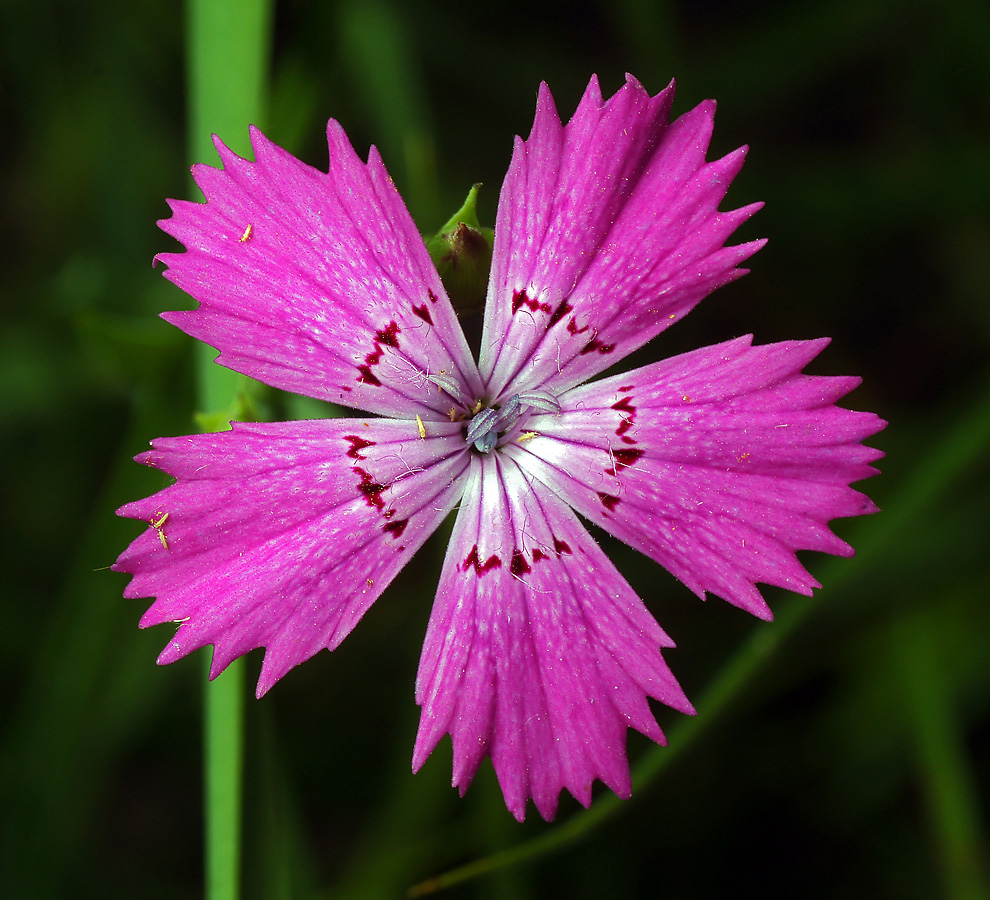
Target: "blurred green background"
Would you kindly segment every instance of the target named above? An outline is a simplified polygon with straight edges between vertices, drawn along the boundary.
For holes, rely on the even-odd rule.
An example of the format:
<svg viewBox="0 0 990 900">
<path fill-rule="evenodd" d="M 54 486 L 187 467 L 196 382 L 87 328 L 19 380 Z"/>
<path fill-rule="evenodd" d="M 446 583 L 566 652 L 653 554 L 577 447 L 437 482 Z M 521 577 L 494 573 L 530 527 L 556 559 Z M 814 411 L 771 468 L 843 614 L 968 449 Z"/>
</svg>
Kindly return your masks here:
<svg viewBox="0 0 990 900">
<path fill-rule="evenodd" d="M 602 541 L 679 646 L 667 656 L 705 724 L 681 753 L 677 714 L 658 711 L 672 742 L 670 766 L 576 844 L 451 889 L 451 897 L 983 897 L 987 889 L 986 819 L 990 764 L 987 448 L 990 444 L 990 147 L 990 6 L 976 0 L 715 0 L 449 4 L 438 0 L 284 1 L 275 10 L 267 134 L 314 165 L 325 167 L 324 122 L 339 118 L 362 156 L 376 142 L 423 232 L 441 225 L 475 181 L 485 182 L 479 214 L 491 224 L 514 133 L 529 133 L 538 82 L 547 80 L 566 118 L 595 71 L 608 95 L 630 70 L 654 93 L 676 75 L 679 114 L 707 96 L 720 102 L 712 155 L 749 143 L 752 153 L 727 202 L 768 204 L 740 235 L 770 238 L 745 279 L 719 292 L 648 350 L 659 357 L 752 331 L 759 342 L 830 335 L 835 341 L 812 371 L 865 377 L 847 404 L 880 413 L 891 425 L 871 443 L 887 451 L 882 476 L 863 485 L 885 512 L 835 528 L 861 551 L 852 562 L 808 555 L 807 564 L 825 585 L 818 603 L 726 704 L 706 710 L 706 689 L 744 649 L 777 633 L 717 599 L 702 605 L 675 581 L 615 542 Z M 129 461 L 152 437 L 192 431 L 195 374 L 193 342 L 155 317 L 187 300 L 150 268 L 153 254 L 175 245 L 155 228 L 169 197 L 190 197 L 183 11 L 181 3 L 3 2 L 0 341 L 0 614 L 0 895 L 11 898 L 201 897 L 201 653 L 163 670 L 153 665 L 167 629 L 137 630 L 144 603 L 120 599 L 126 578 L 106 570 L 140 527 L 112 515 L 117 505 L 163 487 L 162 477 Z M 248 701 L 245 785 L 245 897 L 399 897 L 413 884 L 469 860 L 554 831 L 533 812 L 521 827 L 506 813 L 487 762 L 464 801 L 449 788 L 450 750 L 446 741 L 416 778 L 408 771 L 417 717 L 412 684 L 443 549 L 437 541 L 423 551 L 342 647 L 292 672 L 262 702 Z M 808 599 L 766 591 L 782 619 Z M 565 796 L 557 823 L 579 820 L 583 811 Z M 652 753 L 649 741 L 630 734 L 633 761 Z M 247 131 L 222 137 L 243 151 Z"/>
</svg>

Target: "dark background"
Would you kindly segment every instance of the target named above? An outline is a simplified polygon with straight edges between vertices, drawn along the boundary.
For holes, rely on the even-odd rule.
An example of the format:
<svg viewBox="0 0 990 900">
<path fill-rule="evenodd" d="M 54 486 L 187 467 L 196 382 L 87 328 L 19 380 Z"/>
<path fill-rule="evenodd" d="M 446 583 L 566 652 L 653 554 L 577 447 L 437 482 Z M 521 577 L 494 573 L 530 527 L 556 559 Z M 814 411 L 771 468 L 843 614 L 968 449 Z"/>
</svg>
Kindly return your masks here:
<svg viewBox="0 0 990 900">
<path fill-rule="evenodd" d="M 887 451 L 883 476 L 863 485 L 885 512 L 835 529 L 861 550 L 854 562 L 807 555 L 806 563 L 825 585 L 817 608 L 682 755 L 577 846 L 452 890 L 451 897 L 769 897 L 978 898 L 986 888 L 985 822 L 990 770 L 987 447 L 990 443 L 990 152 L 990 6 L 975 0 L 851 0 L 448 4 L 433 0 L 314 3 L 277 4 L 268 135 L 308 161 L 325 169 L 324 121 L 339 118 L 361 155 L 376 141 L 423 232 L 441 225 L 476 180 L 486 183 L 479 213 L 490 225 L 514 133 L 529 133 L 538 82 L 548 81 L 565 118 L 595 71 L 610 95 L 630 70 L 654 93 L 676 75 L 678 115 L 708 96 L 720 101 L 712 156 L 748 142 L 752 152 L 727 204 L 767 201 L 739 238 L 769 237 L 746 278 L 719 292 L 649 348 L 658 357 L 752 331 L 758 342 L 829 335 L 835 340 L 812 371 L 865 377 L 847 403 L 890 420 L 873 444 Z M 130 460 L 154 436 L 192 431 L 195 380 L 193 342 L 155 316 L 186 301 L 150 267 L 152 256 L 173 243 L 154 227 L 169 197 L 189 197 L 182 5 L 6 1 L 1 8 L 0 313 L 0 715 L 0 891 L 6 897 L 176 898 L 201 896 L 200 705 L 203 653 L 161 670 L 153 664 L 168 629 L 137 630 L 143 602 L 120 599 L 126 577 L 105 570 L 140 527 L 112 515 L 118 505 L 164 486 Z M 449 867 L 550 830 L 533 811 L 521 827 L 505 812 L 487 762 L 464 801 L 450 791 L 447 741 L 415 779 L 408 770 L 417 717 L 412 682 L 443 550 L 431 542 L 342 647 L 292 672 L 262 702 L 248 701 L 245 793 L 246 897 L 389 897 Z M 667 656 L 690 696 L 697 700 L 752 635 L 774 630 L 714 598 L 704 605 L 654 565 L 607 541 L 609 551 L 679 646 Z M 772 589 L 765 592 L 775 611 L 810 602 Z M 649 741 L 630 734 L 632 760 L 651 752 Z M 661 709 L 660 721 L 677 743 L 677 715 Z M 582 814 L 564 797 L 558 822 Z"/>
</svg>

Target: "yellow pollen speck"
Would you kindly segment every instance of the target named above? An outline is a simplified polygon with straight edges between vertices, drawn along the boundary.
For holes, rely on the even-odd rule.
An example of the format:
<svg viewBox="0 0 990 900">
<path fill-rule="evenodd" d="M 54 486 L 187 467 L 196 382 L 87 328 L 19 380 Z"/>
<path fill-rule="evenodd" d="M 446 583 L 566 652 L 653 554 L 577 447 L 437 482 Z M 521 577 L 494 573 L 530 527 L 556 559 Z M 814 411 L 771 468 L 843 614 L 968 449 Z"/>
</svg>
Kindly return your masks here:
<svg viewBox="0 0 990 900">
<path fill-rule="evenodd" d="M 451 422 L 455 422 L 457 419 L 457 412 L 455 408 L 451 407 L 448 412 L 449 417 Z"/>
<path fill-rule="evenodd" d="M 419 435 L 421 439 L 425 439 L 427 435 L 425 426 L 423 420 L 417 413 L 416 418 Z"/>
<path fill-rule="evenodd" d="M 688 395 L 684 395 L 682 399 L 683 399 L 684 402 L 691 402 L 691 399 Z"/>
<path fill-rule="evenodd" d="M 249 224 L 239 239 L 239 242 L 243 243 L 249 241 L 252 235 L 253 225 Z"/>
<path fill-rule="evenodd" d="M 471 409 L 471 414 L 477 414 L 481 409 L 483 405 L 483 401 L 479 399 L 476 403 Z"/>
<path fill-rule="evenodd" d="M 517 439 L 517 443 L 522 443 L 530 440 L 539 434 L 531 431 L 522 433 Z"/>
</svg>

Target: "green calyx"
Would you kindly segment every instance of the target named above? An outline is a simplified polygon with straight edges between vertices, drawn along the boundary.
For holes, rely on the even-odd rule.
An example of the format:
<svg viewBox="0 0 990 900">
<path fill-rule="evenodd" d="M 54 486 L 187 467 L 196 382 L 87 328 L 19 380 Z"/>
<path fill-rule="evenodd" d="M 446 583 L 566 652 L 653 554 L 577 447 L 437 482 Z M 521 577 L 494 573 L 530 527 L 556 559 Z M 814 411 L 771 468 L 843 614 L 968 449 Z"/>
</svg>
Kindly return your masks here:
<svg viewBox="0 0 990 900">
<path fill-rule="evenodd" d="M 426 239 L 426 245 L 431 258 L 436 266 L 448 295 L 458 315 L 467 315 L 480 309 L 484 303 L 490 271 L 494 230 L 481 227 L 477 220 L 476 207 L 477 194 L 481 184 L 475 184 L 470 190 L 463 205 L 435 235 Z"/>
</svg>

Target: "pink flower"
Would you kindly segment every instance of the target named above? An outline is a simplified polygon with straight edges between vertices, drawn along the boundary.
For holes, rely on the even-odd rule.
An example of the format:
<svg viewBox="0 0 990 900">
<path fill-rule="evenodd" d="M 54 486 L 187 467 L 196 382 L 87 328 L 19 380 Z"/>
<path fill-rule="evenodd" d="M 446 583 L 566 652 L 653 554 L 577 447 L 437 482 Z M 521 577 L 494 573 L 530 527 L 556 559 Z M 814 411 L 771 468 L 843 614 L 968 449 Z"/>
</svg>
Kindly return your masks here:
<svg viewBox="0 0 990 900">
<path fill-rule="evenodd" d="M 707 101 L 669 124 L 673 85 L 653 98 L 631 77 L 606 103 L 594 78 L 570 123 L 562 127 L 548 88 L 541 87 L 531 137 L 517 142 L 500 197 L 480 356 L 476 365 L 438 274 L 375 148 L 363 164 L 334 120 L 328 124 L 329 175 L 308 167 L 252 129 L 255 163 L 240 159 L 217 140 L 223 170 L 200 165 L 192 171 L 208 203 L 176 201 L 161 228 L 184 244 L 187 252 L 162 254 L 168 278 L 200 302 L 197 310 L 165 313 L 166 320 L 220 350 L 219 363 L 279 388 L 372 413 L 367 417 L 234 425 L 232 431 L 156 440 L 137 460 L 177 479 L 173 485 L 118 512 L 150 524 L 114 566 L 133 575 L 125 596 L 157 598 L 140 624 L 180 623 L 158 662 L 168 663 L 212 643 L 212 677 L 253 648 L 266 647 L 257 692 L 260 697 L 290 669 L 324 648 L 334 650 L 449 512 L 457 512 L 422 652 L 415 695 L 423 711 L 412 762 L 417 771 L 445 734 L 453 739 L 453 783 L 464 793 L 484 756 L 490 756 L 510 811 L 521 821 L 530 796 L 544 819 L 553 818 L 563 787 L 587 806 L 596 777 L 625 798 L 632 788 L 624 744 L 628 726 L 664 743 L 647 698 L 693 713 L 660 652 L 673 644 L 580 522 L 581 515 L 658 562 L 701 597 L 710 591 L 764 619 L 771 618 L 757 581 L 809 595 L 818 584 L 794 556 L 805 548 L 849 557 L 853 549 L 829 531 L 829 520 L 876 511 L 850 483 L 870 476 L 881 453 L 860 443 L 885 425 L 877 416 L 834 406 L 860 379 L 803 375 L 800 371 L 828 344 L 827 339 L 752 346 L 750 335 L 588 383 L 689 312 L 705 295 L 745 273 L 737 266 L 764 243 L 724 244 L 760 204 L 722 213 L 717 208 L 743 161 L 745 148 L 706 163 L 715 105 Z"/>
</svg>

